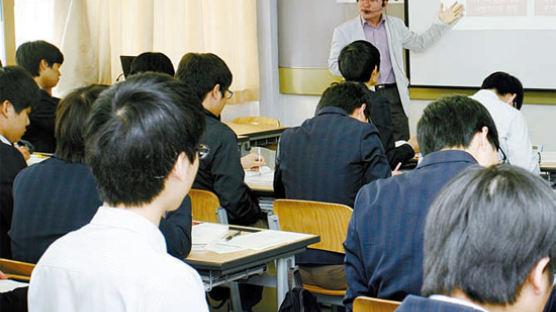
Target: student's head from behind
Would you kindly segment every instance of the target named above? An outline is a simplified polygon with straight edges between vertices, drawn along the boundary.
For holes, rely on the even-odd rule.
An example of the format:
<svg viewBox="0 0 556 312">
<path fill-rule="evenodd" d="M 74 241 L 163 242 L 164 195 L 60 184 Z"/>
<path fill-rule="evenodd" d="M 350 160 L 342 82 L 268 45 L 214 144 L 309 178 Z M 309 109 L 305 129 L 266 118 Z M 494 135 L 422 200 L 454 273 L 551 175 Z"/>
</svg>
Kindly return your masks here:
<svg viewBox="0 0 556 312">
<path fill-rule="evenodd" d="M 55 46 L 45 41 L 39 40 L 40 41 L 25 42 L 19 46 L 16 52 L 16 63 L 26 69 L 38 82 L 42 89 L 50 89 L 56 86 L 59 80 L 60 74 L 59 69 L 64 60 L 64 57 L 60 50 Z"/>
<path fill-rule="evenodd" d="M 176 74 L 176 79 L 184 82 L 195 90 L 198 96 L 203 102 L 203 106 L 217 115 L 219 115 L 225 103 L 225 99 L 230 97 L 232 93 L 229 90 L 232 80 L 232 73 L 224 61 L 216 55 L 211 53 L 187 53 L 181 58 Z"/>
<path fill-rule="evenodd" d="M 378 82 L 380 63 L 380 53 L 378 49 L 369 42 L 364 40 L 358 40 L 349 44 L 342 49 L 338 59 L 339 69 L 345 80 L 365 83 L 369 83 L 369 85 L 376 85 Z"/>
<path fill-rule="evenodd" d="M 40 91 L 37 85 L 27 71 L 20 67 L 14 66 L 0 68 L 0 134 L 13 143 L 19 141 L 25 132 L 26 128 L 29 123 L 28 115 L 32 109 L 40 99 Z"/>
<path fill-rule="evenodd" d="M 56 148 L 56 155 L 66 161 L 74 163 L 80 163 L 84 162 L 85 145 L 84 133 L 85 131 L 84 126 L 91 114 L 93 103 L 97 99 L 101 92 L 109 87 L 105 85 L 93 85 L 79 88 L 73 91 L 61 100 L 57 107 L 56 114 L 55 128 Z"/>
<path fill-rule="evenodd" d="M 426 222 L 424 244 L 424 279 L 422 289 L 422 295 L 442 294 L 470 300 L 482 305 L 503 307 L 514 306 L 513 311 L 542 311 L 551 290 L 556 266 L 556 193 L 540 178 L 520 168 L 507 165 L 501 165 L 483 169 L 475 168 L 465 171 L 448 183 L 438 196 L 430 208 Z"/>
<path fill-rule="evenodd" d="M 478 102 L 468 97 L 462 96 L 448 96 L 439 99 L 426 107 L 417 125 L 417 138 L 421 152 L 424 156 L 430 153 L 448 149 L 455 149 L 464 150 L 470 153 L 477 161 L 481 166 L 489 166 L 498 163 L 498 158 L 497 153 L 499 146 L 498 134 L 493 120 L 486 108 Z"/>
<path fill-rule="evenodd" d="M 175 73 L 173 65 L 171 61 L 165 54 L 157 52 L 146 52 L 136 56 L 130 66 L 130 70 L 129 75 L 132 75 L 149 71 L 153 72 L 164 73 L 169 75 L 173 77 Z"/>
<path fill-rule="evenodd" d="M 495 72 L 488 76 L 483 82 L 480 89 L 487 89 L 494 90 L 500 98 L 503 101 L 514 107 L 519 110 L 521 109 L 523 102 L 524 92 L 523 87 L 520 81 L 515 77 L 507 73 L 503 72 Z"/>
<path fill-rule="evenodd" d="M 350 116 L 362 122 L 367 122 L 370 118 L 370 106 L 371 100 L 367 89 L 361 84 L 356 82 L 346 81 L 347 82 L 334 83 L 328 88 L 324 92 L 317 106 L 317 113 L 322 109 L 326 107 L 336 107 L 340 108 Z"/>
<path fill-rule="evenodd" d="M 191 187 L 198 167 L 197 148 L 200 137 L 204 129 L 204 120 L 200 107 L 200 101 L 186 85 L 167 75 L 150 73 L 136 75 L 104 91 L 94 103 L 91 116 L 87 123 L 86 138 L 86 160 L 96 179 L 101 200 L 111 206 L 125 207 L 146 205 L 153 202 L 162 203 L 165 210 L 173 210 L 177 208 Z"/>
</svg>

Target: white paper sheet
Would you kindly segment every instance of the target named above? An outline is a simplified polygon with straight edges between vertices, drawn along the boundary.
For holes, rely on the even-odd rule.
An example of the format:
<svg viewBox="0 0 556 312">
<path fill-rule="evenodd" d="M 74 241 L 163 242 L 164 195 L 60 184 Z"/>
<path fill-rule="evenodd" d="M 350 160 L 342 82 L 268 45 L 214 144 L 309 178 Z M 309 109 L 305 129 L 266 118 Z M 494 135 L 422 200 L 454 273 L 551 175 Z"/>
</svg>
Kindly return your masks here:
<svg viewBox="0 0 556 312">
<path fill-rule="evenodd" d="M 12 280 L 6 279 L 8 280 L 0 280 L 0 293 L 10 291 L 16 288 L 28 286 L 28 283 L 20 282 Z"/>
<path fill-rule="evenodd" d="M 265 230 L 259 232 L 242 235 L 236 237 L 227 242 L 225 244 L 241 247 L 247 249 L 257 250 L 261 250 L 279 245 L 310 236 L 311 235 L 306 234 L 289 232 L 269 230 Z"/>
</svg>

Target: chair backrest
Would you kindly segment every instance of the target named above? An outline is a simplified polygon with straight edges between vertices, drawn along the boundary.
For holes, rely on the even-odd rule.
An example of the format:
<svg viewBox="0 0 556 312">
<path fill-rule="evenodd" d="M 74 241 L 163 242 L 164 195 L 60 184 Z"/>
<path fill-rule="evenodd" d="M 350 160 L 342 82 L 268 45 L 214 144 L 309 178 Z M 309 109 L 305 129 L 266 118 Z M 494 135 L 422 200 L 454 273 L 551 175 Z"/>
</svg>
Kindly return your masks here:
<svg viewBox="0 0 556 312">
<path fill-rule="evenodd" d="M 8 278 L 16 279 L 25 281 L 29 281 L 32 272 L 35 266 L 34 264 L 1 258 L 0 259 L 0 270 L 8 276 Z"/>
<path fill-rule="evenodd" d="M 265 125 L 279 127 L 280 123 L 278 119 L 262 116 L 246 116 L 242 117 L 238 117 L 236 118 L 232 121 L 233 123 L 242 124 L 261 125 Z"/>
<path fill-rule="evenodd" d="M 359 296 L 354 300 L 353 307 L 353 312 L 391 312 L 395 311 L 397 307 L 401 304 L 401 302 L 369 297 L 363 296 Z"/>
<path fill-rule="evenodd" d="M 192 189 L 188 192 L 191 199 L 192 212 L 192 216 L 193 220 L 209 222 L 218 223 L 218 212 L 220 205 L 218 198 L 215 194 L 209 191 L 196 189 Z"/>
<path fill-rule="evenodd" d="M 320 242 L 307 247 L 340 253 L 344 253 L 343 242 L 346 238 L 349 222 L 353 209 L 346 205 L 340 204 L 313 201 L 282 199 L 274 200 L 274 212 L 278 217 L 281 230 L 295 232 L 313 234 L 320 236 Z"/>
</svg>

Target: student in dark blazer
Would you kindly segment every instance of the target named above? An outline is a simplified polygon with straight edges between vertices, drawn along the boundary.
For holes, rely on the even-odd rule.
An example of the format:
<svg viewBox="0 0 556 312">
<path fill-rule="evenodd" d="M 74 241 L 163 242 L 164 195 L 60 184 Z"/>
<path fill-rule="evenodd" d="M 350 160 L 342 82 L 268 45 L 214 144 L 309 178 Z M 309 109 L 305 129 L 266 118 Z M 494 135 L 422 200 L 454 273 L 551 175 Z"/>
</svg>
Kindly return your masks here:
<svg viewBox="0 0 556 312">
<path fill-rule="evenodd" d="M 545 181 L 521 168 L 508 165 L 500 165 L 485 169 L 479 168 L 468 169 L 448 183 L 431 206 L 426 220 L 423 257 L 424 276 L 422 294 L 428 298 L 408 296 L 396 311 L 519 311 L 542 312 L 551 293 L 556 267 L 553 261 L 556 257 L 556 195 Z"/>
<path fill-rule="evenodd" d="M 338 59 L 339 69 L 344 79 L 361 83 L 368 91 L 371 99 L 366 108 L 369 110 L 370 120 L 378 130 L 389 162 L 392 169 L 395 169 L 399 163 L 404 163 L 411 159 L 415 156 L 415 152 L 417 145 L 414 139 L 407 142 L 401 140 L 398 147 L 395 146 L 393 131 L 392 117 L 390 104 L 386 98 L 367 88 L 378 85 L 380 62 L 380 53 L 378 49 L 369 42 L 364 40 L 358 40 L 349 44 L 342 49 Z"/>
<path fill-rule="evenodd" d="M 23 138 L 33 144 L 35 151 L 41 152 L 54 153 L 56 144 L 54 135 L 55 117 L 56 108 L 60 99 L 52 96 L 52 90 L 58 83 L 60 75 L 60 68 L 64 60 L 64 56 L 57 47 L 45 41 L 40 40 L 22 43 L 16 51 L 16 62 L 30 73 L 41 90 L 40 97 L 40 101 L 33 106 L 30 115 L 30 124 L 26 133 Z"/>
<path fill-rule="evenodd" d="M 15 145 L 21 138 L 24 133 L 29 122 L 28 115 L 32 106 L 39 100 L 39 89 L 31 77 L 24 69 L 17 67 L 5 67 L 0 69 L 0 257 L 5 258 L 11 258 L 10 243 L 8 233 L 11 223 L 13 208 L 12 186 L 14 179 L 19 172 L 27 166 L 24 158 L 22 154 Z"/>
<path fill-rule="evenodd" d="M 339 203 L 352 207 L 358 190 L 364 185 L 374 180 L 389 177 L 391 172 L 378 132 L 373 124 L 369 123 L 366 108 L 369 98 L 366 88 L 355 82 L 346 82 L 330 86 L 323 94 L 318 105 L 319 109 L 316 116 L 307 120 L 299 127 L 288 129 L 282 134 L 279 145 L 275 171 L 274 186 L 275 195 L 278 197 Z M 342 264 L 344 255 L 335 253 L 309 249 L 308 251 L 296 257 L 296 263 L 300 265 L 303 282 L 331 289 L 346 289 L 345 278 Z"/>
<path fill-rule="evenodd" d="M 344 247 L 346 253 L 345 266 L 348 287 L 344 302 L 350 311 L 354 299 L 358 296 L 363 295 L 401 301 L 409 294 L 419 294 L 422 282 L 422 252 L 424 221 L 430 205 L 439 191 L 449 180 L 467 167 L 480 165 L 487 166 L 497 163 L 498 137 L 494 123 L 488 111 L 479 103 L 466 97 L 454 96 L 443 98 L 430 104 L 424 111 L 417 128 L 417 138 L 424 157 L 416 169 L 401 175 L 375 181 L 362 187 L 357 196 Z M 454 118 L 454 116 L 466 116 L 466 118 Z"/>
<path fill-rule="evenodd" d="M 89 223 L 102 203 L 99 196 L 94 178 L 89 168 L 84 162 L 85 147 L 83 126 L 91 113 L 93 103 L 98 96 L 108 86 L 93 85 L 77 89 L 65 97 L 58 106 L 56 122 L 56 137 L 58 142 L 55 155 L 49 159 L 23 170 L 14 182 L 14 211 L 10 234 L 14 260 L 36 263 L 48 247 L 57 239 L 72 231 L 76 230 Z M 190 201 L 187 196 L 181 206 L 161 220 L 159 227 L 165 238 L 168 253 L 180 259 L 186 257 L 191 247 L 191 212 Z M 131 170 L 139 168 L 128 168 Z"/>
</svg>

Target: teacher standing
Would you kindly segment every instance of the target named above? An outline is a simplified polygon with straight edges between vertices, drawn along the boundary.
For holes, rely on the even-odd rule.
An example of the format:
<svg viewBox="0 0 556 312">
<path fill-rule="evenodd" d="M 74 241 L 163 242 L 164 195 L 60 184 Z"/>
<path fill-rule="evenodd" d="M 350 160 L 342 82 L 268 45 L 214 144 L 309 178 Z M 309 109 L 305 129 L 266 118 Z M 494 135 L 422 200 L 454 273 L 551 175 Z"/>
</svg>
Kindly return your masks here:
<svg viewBox="0 0 556 312">
<path fill-rule="evenodd" d="M 338 65 L 338 57 L 343 47 L 356 40 L 367 40 L 379 49 L 381 56 L 379 84 L 375 87 L 376 92 L 382 95 L 390 102 L 394 129 L 394 141 L 402 140 L 407 141 L 409 137 L 409 130 L 407 114 L 409 106 L 409 93 L 408 88 L 409 82 L 406 76 L 403 64 L 403 48 L 419 52 L 424 50 L 435 42 L 449 29 L 451 24 L 461 17 L 463 12 L 463 5 L 458 5 L 456 1 L 446 11 L 441 3 L 437 21 L 427 30 L 421 34 L 417 34 L 409 30 L 401 19 L 387 15 L 385 11 L 388 5 L 388 0 L 357 0 L 360 15 L 335 28 L 333 36 L 328 64 L 331 73 L 340 76 Z"/>
</svg>

